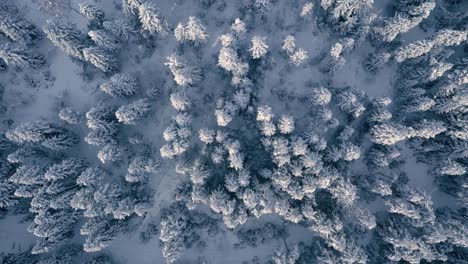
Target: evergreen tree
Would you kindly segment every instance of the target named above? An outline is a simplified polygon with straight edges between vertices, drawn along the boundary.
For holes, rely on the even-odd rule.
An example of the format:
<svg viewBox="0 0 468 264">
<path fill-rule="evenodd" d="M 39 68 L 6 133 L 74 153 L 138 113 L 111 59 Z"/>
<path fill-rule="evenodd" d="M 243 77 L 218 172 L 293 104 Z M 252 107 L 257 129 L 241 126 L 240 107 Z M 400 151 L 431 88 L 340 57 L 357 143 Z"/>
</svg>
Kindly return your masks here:
<svg viewBox="0 0 468 264">
<path fill-rule="evenodd" d="M 116 57 L 114 55 L 99 47 L 90 47 L 88 48 L 83 49 L 83 56 L 85 60 L 90 62 L 92 64 L 97 68 L 106 73 L 112 73 L 118 70 L 118 61 Z"/>
<path fill-rule="evenodd" d="M 133 95 L 136 93 L 138 87 L 138 83 L 136 78 L 130 74 L 123 74 L 119 73 L 114 75 L 110 77 L 108 81 L 100 85 L 100 89 L 104 92 L 112 96 L 116 96 L 125 97 Z"/>
<path fill-rule="evenodd" d="M 32 224 L 28 227 L 28 231 L 41 238 L 32 249 L 32 254 L 39 254 L 49 252 L 54 248 L 58 246 L 73 236 L 73 227 L 78 217 L 77 213 L 70 210 L 66 210 L 54 211 L 46 210 L 37 214 Z"/>
<path fill-rule="evenodd" d="M 101 24 L 103 22 L 104 18 L 105 15 L 103 11 L 94 5 L 86 3 L 83 3 L 79 4 L 79 10 L 81 14 L 91 21 Z"/>
<path fill-rule="evenodd" d="M 100 216 L 91 218 L 82 226 L 80 230 L 80 234 L 86 236 L 86 239 L 84 243 L 83 248 L 85 252 L 96 252 L 100 251 L 108 246 L 110 242 L 114 239 L 118 232 L 121 228 L 120 222 L 107 216 Z"/>
<path fill-rule="evenodd" d="M 200 81 L 202 77 L 202 70 L 195 66 L 189 65 L 175 54 L 170 55 L 172 56 L 167 57 L 167 62 L 165 63 L 169 68 L 174 76 L 174 80 L 178 85 L 183 86 L 190 86 L 194 85 Z"/>
<path fill-rule="evenodd" d="M 4 34 L 12 40 L 19 43 L 28 45 L 32 44 L 38 40 L 40 36 L 38 31 L 34 25 L 16 16 L 14 13 L 18 14 L 18 10 L 6 10 L 2 8 L 0 11 L 0 32 Z"/>
<path fill-rule="evenodd" d="M 159 163 L 155 161 L 150 158 L 142 156 L 138 156 L 132 160 L 127 170 L 127 174 L 125 175 L 125 179 L 129 182 L 144 182 L 148 179 L 150 175 L 155 173 L 159 167 Z"/>
<path fill-rule="evenodd" d="M 10 130 L 5 134 L 6 138 L 12 141 L 17 143 L 34 142 L 40 142 L 47 138 L 49 135 L 57 133 L 57 129 L 52 126 L 52 124 L 40 120 L 38 121 L 34 121 L 26 123 L 23 123 Z"/>
<path fill-rule="evenodd" d="M 79 141 L 76 135 L 71 132 L 66 132 L 64 133 L 58 134 L 45 138 L 41 145 L 47 148 L 48 149 L 55 151 L 63 151 L 68 150 L 78 143 Z"/>
<path fill-rule="evenodd" d="M 143 30 L 147 31 L 152 35 L 158 34 L 162 36 L 166 35 L 168 32 L 168 27 L 166 22 L 160 17 L 156 8 L 152 3 L 146 2 L 147 3 L 140 4 L 138 8 L 139 14 L 139 18 L 142 25 Z"/>
<path fill-rule="evenodd" d="M 432 41 L 428 40 L 421 40 L 423 41 L 418 41 L 414 43 L 412 43 L 399 49 L 395 54 L 395 58 L 397 62 L 402 62 L 407 59 L 416 58 L 427 53 L 432 49 L 434 44 Z"/>
<path fill-rule="evenodd" d="M 251 41 L 252 43 L 252 45 L 250 49 L 249 50 L 253 59 L 258 59 L 266 55 L 268 47 L 268 46 L 266 43 L 266 37 L 254 36 Z"/>
<path fill-rule="evenodd" d="M 38 54 L 32 53 L 23 48 L 17 47 L 12 47 L 11 45 L 8 45 L 0 47 L 0 57 L 7 65 L 12 66 L 16 66 L 22 68 L 30 67 L 34 69 L 41 67 L 45 64 L 45 59 L 42 55 Z"/>
<path fill-rule="evenodd" d="M 55 45 L 60 48 L 66 53 L 71 56 L 77 58 L 81 60 L 85 60 L 83 49 L 87 47 L 87 43 L 86 38 L 81 32 L 76 29 L 73 24 L 54 21 L 48 20 L 46 24 L 43 29 L 46 34 L 48 39 Z"/>
<path fill-rule="evenodd" d="M 70 124 L 79 124 L 83 118 L 82 114 L 75 111 L 71 108 L 70 107 L 66 107 L 62 109 L 61 109 L 59 113 L 59 117 L 60 119 L 65 121 Z"/>
<path fill-rule="evenodd" d="M 440 164 L 436 170 L 436 173 L 443 175 L 456 176 L 464 175 L 467 171 L 466 167 L 462 164 L 453 160 L 450 159 Z"/>
<path fill-rule="evenodd" d="M 403 14 L 398 14 L 393 17 L 385 21 L 384 25 L 375 29 L 375 33 L 385 42 L 390 42 L 394 40 L 400 33 L 404 33 L 408 31 L 412 28 L 416 26 L 417 24 L 407 16 Z"/>
<path fill-rule="evenodd" d="M 306 20 L 310 20 L 313 13 L 314 4 L 311 2 L 306 2 L 303 6 L 301 10 L 300 15 L 301 18 Z"/>
<path fill-rule="evenodd" d="M 110 34 L 103 30 L 92 30 L 88 32 L 88 35 L 93 41 L 97 46 L 110 52 L 118 51 L 121 47 L 120 43 L 115 39 L 113 35 Z"/>
<path fill-rule="evenodd" d="M 14 206 L 18 201 L 17 197 L 14 194 L 15 190 L 15 186 L 11 183 L 4 181 L 0 181 L 0 208 L 5 209 L 3 208 L 8 208 Z"/>
<path fill-rule="evenodd" d="M 179 111 L 185 111 L 189 109 L 190 105 L 191 104 L 189 99 L 185 93 L 183 92 L 177 92 L 175 93 L 171 93 L 170 98 L 171 103 L 174 108 Z"/>
<path fill-rule="evenodd" d="M 130 125 L 134 125 L 147 114 L 150 110 L 150 105 L 147 99 L 140 99 L 130 104 L 122 106 L 117 110 L 115 114 L 117 118 L 118 121 L 124 124 Z"/>
<path fill-rule="evenodd" d="M 83 170 L 76 180 L 76 183 L 81 186 L 85 186 L 87 187 L 92 186 L 96 186 L 101 182 L 104 177 L 106 173 L 105 171 L 97 167 L 90 167 Z"/>
<path fill-rule="evenodd" d="M 49 181 L 54 181 L 61 180 L 67 178 L 74 177 L 74 178 L 78 177 L 85 168 L 86 164 L 84 161 L 75 159 L 66 159 L 59 163 L 51 166 L 48 169 L 44 175 L 44 178 Z"/>
<path fill-rule="evenodd" d="M 414 133 L 414 129 L 406 127 L 402 125 L 390 122 L 388 123 L 378 124 L 372 127 L 370 131 L 371 135 L 371 140 L 376 143 L 386 145 L 392 145 L 400 141 L 410 138 Z"/>
<path fill-rule="evenodd" d="M 110 144 L 105 146 L 100 150 L 97 155 L 100 161 L 105 164 L 105 163 L 121 161 L 125 157 L 126 153 L 126 149 L 123 147 L 116 145 L 112 145 Z"/>
<path fill-rule="evenodd" d="M 163 245 L 163 255 L 166 259 L 168 263 L 173 263 L 177 261 L 181 255 L 183 250 L 184 250 L 186 241 L 189 239 L 193 232 L 189 219 L 190 215 L 188 211 L 182 204 L 178 203 L 174 203 L 168 208 L 162 210 L 161 215 L 160 234 L 159 238 Z"/>
<path fill-rule="evenodd" d="M 127 43 L 138 39 L 138 33 L 136 29 L 125 21 L 123 20 L 115 20 L 111 21 L 104 21 L 102 24 L 103 28 L 108 32 L 113 35 L 116 39 L 123 43 Z"/>
<path fill-rule="evenodd" d="M 205 26 L 201 22 L 199 19 L 193 16 L 190 16 L 186 26 L 184 27 L 180 22 L 174 31 L 176 40 L 180 42 L 190 42 L 197 46 L 201 45 L 206 43 L 208 37 Z"/>
<path fill-rule="evenodd" d="M 110 144 L 115 144 L 116 142 L 116 136 L 115 131 L 110 130 L 105 128 L 97 128 L 99 129 L 94 129 L 87 134 L 84 139 L 85 142 L 91 145 L 100 146 L 104 146 Z"/>
</svg>

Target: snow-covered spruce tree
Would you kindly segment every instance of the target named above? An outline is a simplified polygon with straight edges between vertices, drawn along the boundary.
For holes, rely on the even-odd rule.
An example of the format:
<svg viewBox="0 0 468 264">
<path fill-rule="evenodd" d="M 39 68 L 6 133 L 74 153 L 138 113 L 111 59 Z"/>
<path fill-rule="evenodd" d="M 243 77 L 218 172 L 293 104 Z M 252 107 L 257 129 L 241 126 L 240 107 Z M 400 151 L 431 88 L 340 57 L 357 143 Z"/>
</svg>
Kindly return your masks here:
<svg viewBox="0 0 468 264">
<path fill-rule="evenodd" d="M 135 28 L 135 27 L 128 23 L 127 21 L 123 20 L 115 20 L 111 21 L 104 21 L 102 24 L 103 28 L 108 32 L 113 35 L 116 39 L 123 43 L 129 43 L 129 42 L 137 40 L 139 37 L 138 32 Z"/>
<path fill-rule="evenodd" d="M 160 234 L 159 238 L 163 245 L 163 255 L 168 263 L 173 263 L 177 261 L 185 248 L 185 245 L 189 239 L 193 239 L 193 233 L 189 218 L 191 216 L 185 206 L 179 203 L 174 203 L 168 208 L 162 210 L 161 215 Z"/>
<path fill-rule="evenodd" d="M 69 131 L 64 131 L 63 133 L 57 134 L 50 137 L 47 137 L 41 144 L 42 146 L 47 148 L 53 151 L 62 152 L 60 151 L 70 150 L 75 144 L 79 143 L 79 139 L 77 137 L 73 132 Z"/>
<path fill-rule="evenodd" d="M 386 42 L 390 42 L 394 40 L 400 33 L 404 33 L 408 31 L 413 27 L 417 26 L 417 21 L 412 20 L 411 18 L 404 14 L 396 14 L 395 16 L 385 21 L 383 26 L 375 29 L 375 34 L 381 39 Z"/>
<path fill-rule="evenodd" d="M 331 92 L 327 89 L 323 87 L 318 87 L 313 90 L 312 91 L 310 97 L 310 102 L 315 105 L 323 106 L 329 104 L 331 100 L 332 96 Z"/>
<path fill-rule="evenodd" d="M 145 2 L 141 0 L 123 0 L 122 3 L 122 4 L 127 6 L 133 13 L 134 11 L 136 15 L 138 11 L 138 8 Z"/>
<path fill-rule="evenodd" d="M 86 114 L 87 125 L 91 130 L 87 136 L 83 139 L 89 144 L 99 146 L 112 145 L 116 143 L 116 137 L 118 130 L 118 122 L 115 116 L 115 108 L 103 103 L 101 103 L 96 106 L 90 109 Z"/>
<path fill-rule="evenodd" d="M 289 55 L 293 54 L 296 48 L 296 40 L 294 36 L 292 35 L 287 35 L 282 42 L 282 46 L 281 49 L 287 53 Z"/>
<path fill-rule="evenodd" d="M 125 178 L 128 182 L 143 182 L 147 181 L 150 175 L 154 174 L 157 170 L 159 166 L 159 162 L 155 161 L 152 159 L 148 157 L 143 156 L 139 156 L 137 157 L 136 157 L 131 161 L 126 173 Z"/>
<path fill-rule="evenodd" d="M 121 48 L 121 44 L 117 41 L 113 35 L 104 30 L 92 30 L 88 32 L 88 35 L 97 46 L 110 52 L 114 52 L 119 50 Z"/>
<path fill-rule="evenodd" d="M 467 171 L 467 167 L 462 164 L 456 161 L 450 159 L 440 164 L 436 171 L 436 173 L 443 175 L 452 176 L 457 176 L 464 175 Z"/>
<path fill-rule="evenodd" d="M 106 128 L 100 128 L 96 129 L 92 129 L 84 138 L 84 141 L 89 144 L 91 145 L 100 146 L 104 146 L 110 144 L 116 144 L 117 141 L 116 136 L 116 131 L 114 130 L 110 130 Z"/>
<path fill-rule="evenodd" d="M 359 117 L 363 114 L 366 109 L 362 101 L 364 100 L 364 94 L 358 91 L 348 90 L 347 91 L 341 92 L 338 94 L 337 99 L 337 103 L 341 110 L 354 118 L 358 118 Z"/>
<path fill-rule="evenodd" d="M 170 125 L 164 130 L 163 135 L 164 138 L 167 143 L 160 148 L 160 152 L 162 157 L 167 158 L 173 158 L 182 154 L 187 151 L 189 145 L 188 141 L 192 134 L 191 120 L 191 116 L 186 112 L 179 112 L 173 119 Z"/>
<path fill-rule="evenodd" d="M 247 73 L 248 69 L 248 64 L 242 62 L 239 57 L 236 50 L 235 51 L 236 45 L 236 39 L 233 35 L 229 34 L 225 34 L 220 37 L 222 47 L 220 50 L 218 57 L 218 66 L 238 77 L 243 77 Z"/>
<path fill-rule="evenodd" d="M 171 104 L 173 108 L 179 111 L 184 111 L 189 109 L 191 103 L 187 95 L 183 92 L 181 92 L 171 93 L 170 98 Z"/>
<path fill-rule="evenodd" d="M 39 254 L 48 252 L 72 238 L 74 226 L 78 218 L 78 214 L 71 209 L 69 204 L 78 189 L 75 180 L 87 165 L 82 159 L 67 158 L 57 162 L 49 159 L 46 151 L 32 151 L 31 147 L 23 149 L 25 155 L 21 155 L 20 151 L 8 156 L 10 161 L 24 163 L 19 165 L 14 174 L 8 180 L 17 185 L 14 195 L 23 198 L 31 198 L 29 211 L 35 214 L 33 223 L 28 227 L 29 231 L 40 238 L 32 249 L 32 254 Z M 37 147 L 41 144 L 55 151 L 64 149 L 43 144 L 52 138 L 65 134 L 66 130 L 41 121 L 36 121 L 29 123 L 25 123 L 7 132 L 8 138 L 15 142 Z"/>
<path fill-rule="evenodd" d="M 219 126 L 227 126 L 233 119 L 237 115 L 242 111 L 247 109 L 250 103 L 252 90 L 254 86 L 252 82 L 246 75 L 250 65 L 241 61 L 236 50 L 237 48 L 236 43 L 238 40 L 236 36 L 241 37 L 235 31 L 235 26 L 233 34 L 224 34 L 219 39 L 222 46 L 218 56 L 218 66 L 231 73 L 233 77 L 232 78 L 231 83 L 237 90 L 231 98 L 221 98 L 217 100 L 215 114 Z"/>
<path fill-rule="evenodd" d="M 251 41 L 252 43 L 252 45 L 250 49 L 249 50 L 253 59 L 258 59 L 266 55 L 268 47 L 268 46 L 266 43 L 266 37 L 254 36 Z"/>
<path fill-rule="evenodd" d="M 109 216 L 98 216 L 89 219 L 80 229 L 80 234 L 86 236 L 86 239 L 83 246 L 83 250 L 86 252 L 97 252 L 102 250 L 108 246 L 110 242 L 114 239 L 122 228 L 121 221 L 114 219 Z"/>
<path fill-rule="evenodd" d="M 422 40 L 411 43 L 405 46 L 400 47 L 395 54 L 395 60 L 400 63 L 408 59 L 416 58 L 428 53 L 435 47 L 457 46 L 467 40 L 468 36 L 468 31 L 450 30 L 442 30 L 436 34 L 436 35 L 429 39 Z"/>
<path fill-rule="evenodd" d="M 104 164 L 111 162 L 117 162 L 123 160 L 126 156 L 127 152 L 127 148 L 118 145 L 114 145 L 110 144 L 105 146 L 98 152 L 97 156 L 100 161 Z"/>
<path fill-rule="evenodd" d="M 37 41 L 41 37 L 36 27 L 32 24 L 24 20 L 18 16 L 18 10 L 14 10 L 9 8 L 0 8 L 0 32 L 4 34 L 9 38 L 15 42 L 25 45 L 30 45 Z"/>
<path fill-rule="evenodd" d="M 81 186 L 89 187 L 98 186 L 101 182 L 103 180 L 104 176 L 106 173 L 104 170 L 97 167 L 89 167 L 82 171 L 82 172 L 76 180 L 77 184 Z"/>
<path fill-rule="evenodd" d="M 398 142 L 402 141 L 411 137 L 414 135 L 414 130 L 403 125 L 391 122 L 387 122 L 382 124 L 378 124 L 372 127 L 370 131 L 371 135 L 371 141 L 380 144 L 388 145 L 392 145 Z"/>
<path fill-rule="evenodd" d="M 85 3 L 80 3 L 79 5 L 79 9 L 80 13 L 93 23 L 100 24 L 102 24 L 103 21 L 105 16 L 104 12 L 93 4 Z"/>
<path fill-rule="evenodd" d="M 427 18 L 436 5 L 436 1 L 429 0 L 427 1 L 399 1 L 397 5 L 397 10 L 396 15 L 385 21 L 381 27 L 376 27 L 374 31 L 378 38 L 386 42 L 390 42 L 394 40 L 399 34 L 408 32 L 411 29 L 415 27 L 420 24 L 423 20 Z"/>
<path fill-rule="evenodd" d="M 193 86 L 201 80 L 202 76 L 202 72 L 199 67 L 190 65 L 183 60 L 184 59 L 178 57 L 175 53 L 168 57 L 167 58 L 167 62 L 165 63 L 169 68 L 174 76 L 174 80 L 178 85 L 183 86 Z"/>
<path fill-rule="evenodd" d="M 367 34 L 369 26 L 372 23 L 376 16 L 373 12 L 372 2 L 363 0 L 355 1 L 321 0 L 321 7 L 325 14 L 325 20 L 332 29 L 343 35 L 355 35 L 359 38 L 363 38 Z"/>
<path fill-rule="evenodd" d="M 97 68 L 106 73 L 112 73 L 116 72 L 119 66 L 118 64 L 119 64 L 118 60 L 114 54 L 110 53 L 104 49 L 99 47 L 89 47 L 84 49 L 83 50 L 83 55 L 84 59 L 92 64 Z"/>
<path fill-rule="evenodd" d="M 61 109 L 59 113 L 59 118 L 64 121 L 70 124 L 74 124 L 75 125 L 80 123 L 84 117 L 83 114 L 75 111 L 72 108 L 68 107 L 64 107 L 66 108 Z"/>
<path fill-rule="evenodd" d="M 83 171 L 86 166 L 86 164 L 84 161 L 75 159 L 66 159 L 68 160 L 64 160 L 60 163 L 54 165 L 48 168 L 48 169 L 44 175 L 44 178 L 49 181 L 54 181 L 61 180 L 65 178 L 74 176 L 75 178 Z"/>
<path fill-rule="evenodd" d="M 122 106 L 115 112 L 118 121 L 124 124 L 130 125 L 134 125 L 147 114 L 150 110 L 150 106 L 151 106 L 148 100 L 149 99 L 140 99 L 130 104 Z"/>
<path fill-rule="evenodd" d="M 115 132 L 116 126 L 117 121 L 115 115 L 115 107 L 109 105 L 102 102 L 95 106 L 90 109 L 86 114 L 87 124 L 88 128 L 95 130 L 101 129 L 108 130 L 111 132 Z"/>
<path fill-rule="evenodd" d="M 17 204 L 18 202 L 18 197 L 16 197 L 14 193 L 16 188 L 14 184 L 7 181 L 5 180 L 7 179 L 1 179 L 0 177 L 0 208 L 5 209 L 13 206 Z"/>
<path fill-rule="evenodd" d="M 372 73 L 375 73 L 382 69 L 387 63 L 391 60 L 392 56 L 390 53 L 386 52 L 381 52 L 383 53 L 371 53 L 364 61 L 364 65 L 367 70 Z"/>
<path fill-rule="evenodd" d="M 47 139 L 65 132 L 63 129 L 57 127 L 50 123 L 43 121 L 39 120 L 35 121 L 23 123 L 6 132 L 5 137 L 11 141 L 22 144 L 27 142 L 40 143 Z"/>
<path fill-rule="evenodd" d="M 138 88 L 138 84 L 137 80 L 134 76 L 130 74 L 119 73 L 110 77 L 108 81 L 100 85 L 100 89 L 104 92 L 112 96 L 116 96 L 125 97 L 130 96 L 135 94 Z"/>
<path fill-rule="evenodd" d="M 86 40 L 86 36 L 82 34 L 79 30 L 77 30 L 73 24 L 60 22 L 51 20 L 48 20 L 46 24 L 43 29 L 46 34 L 48 39 L 55 45 L 63 50 L 67 54 L 73 57 L 77 58 L 81 60 L 85 60 L 83 53 L 83 49 L 89 45 Z"/>
<path fill-rule="evenodd" d="M 177 41 L 182 42 L 187 42 L 191 43 L 196 46 L 199 46 L 206 43 L 208 36 L 206 32 L 206 28 L 198 18 L 193 16 L 190 16 L 186 26 L 180 23 L 177 26 L 174 30 L 174 35 Z"/>
<path fill-rule="evenodd" d="M 314 9 L 314 5 L 311 1 L 307 2 L 303 5 L 300 13 L 299 16 L 303 19 L 307 21 L 310 21 L 312 18 L 313 13 Z"/>
<path fill-rule="evenodd" d="M 19 47 L 14 47 L 10 45 L 5 45 L 0 47 L 0 57 L 7 65 L 11 66 L 15 66 L 19 68 L 25 68 L 29 67 L 35 69 L 42 67 L 45 63 L 45 59 L 42 55 L 30 52 L 23 48 Z"/>
<path fill-rule="evenodd" d="M 168 27 L 167 23 L 164 19 L 160 17 L 157 9 L 152 3 L 148 2 L 144 2 L 138 6 L 138 10 L 140 22 L 143 30 L 147 31 L 151 35 L 159 35 L 163 36 L 167 35 L 168 31 Z"/>
<path fill-rule="evenodd" d="M 294 36 L 290 35 L 289 35 L 287 36 L 286 36 L 282 43 L 283 43 L 281 49 L 285 52 L 289 59 L 289 61 L 292 65 L 296 66 L 300 66 L 304 64 L 308 59 L 308 52 L 301 48 L 296 48 L 296 40 Z"/>
<path fill-rule="evenodd" d="M 40 238 L 32 249 L 32 254 L 40 254 L 49 252 L 62 244 L 73 236 L 73 227 L 78 218 L 78 214 L 71 210 L 67 210 L 53 211 L 47 210 L 36 215 L 33 223 L 28 228 L 29 231 Z"/>
<path fill-rule="evenodd" d="M 297 244 L 289 247 L 288 246 L 284 247 L 280 247 L 276 249 L 273 255 L 272 259 L 275 264 L 293 264 L 297 262 L 300 256 L 300 252 Z"/>
</svg>

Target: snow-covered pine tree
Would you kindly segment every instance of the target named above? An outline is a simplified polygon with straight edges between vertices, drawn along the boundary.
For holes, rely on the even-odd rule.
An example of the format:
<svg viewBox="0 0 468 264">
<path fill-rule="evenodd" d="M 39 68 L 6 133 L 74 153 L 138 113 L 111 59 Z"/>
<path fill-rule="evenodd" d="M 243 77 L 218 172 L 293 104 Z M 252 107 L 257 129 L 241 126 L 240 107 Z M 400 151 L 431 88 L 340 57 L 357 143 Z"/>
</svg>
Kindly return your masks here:
<svg viewBox="0 0 468 264">
<path fill-rule="evenodd" d="M 140 99 L 130 104 L 122 106 L 115 112 L 118 121 L 124 124 L 130 125 L 134 125 L 147 114 L 150 110 L 150 106 L 151 106 L 148 100 L 149 99 Z"/>
<path fill-rule="evenodd" d="M 97 156 L 100 161 L 104 164 L 112 162 L 117 162 L 122 160 L 126 157 L 127 153 L 127 149 L 125 147 L 113 144 L 110 144 L 105 146 L 98 152 Z"/>
<path fill-rule="evenodd" d="M 108 81 L 100 85 L 100 89 L 104 92 L 112 96 L 116 96 L 125 97 L 131 96 L 135 94 L 138 88 L 138 81 L 133 75 L 129 74 L 122 73 L 118 73 L 110 77 Z"/>
<path fill-rule="evenodd" d="M 46 34 L 48 39 L 55 45 L 60 48 L 66 53 L 71 56 L 77 58 L 81 60 L 85 60 L 83 53 L 83 49 L 89 45 L 86 40 L 86 36 L 82 34 L 79 30 L 77 30 L 73 24 L 60 22 L 51 20 L 48 20 L 46 24 L 43 29 Z"/>
<path fill-rule="evenodd" d="M 139 5 L 138 9 L 140 22 L 141 22 L 143 30 L 148 31 L 152 35 L 158 34 L 164 37 L 168 32 L 168 26 L 166 21 L 162 18 L 161 18 L 157 9 L 153 4 L 149 2 L 144 3 Z"/>
<path fill-rule="evenodd" d="M 138 33 L 134 26 L 130 25 L 129 23 L 124 20 L 114 20 L 112 21 L 104 21 L 102 24 L 103 28 L 111 34 L 122 43 L 129 43 L 129 42 L 137 40 L 139 38 Z"/>
<path fill-rule="evenodd" d="M 392 145 L 398 142 L 402 141 L 411 137 L 414 135 L 414 129 L 396 123 L 390 122 L 385 122 L 387 123 L 378 124 L 372 127 L 370 131 L 371 135 L 371 141 L 379 144 L 388 145 Z"/>
<path fill-rule="evenodd" d="M 172 93 L 170 96 L 170 100 L 173 108 L 174 108 L 179 111 L 185 111 L 189 109 L 191 103 L 187 95 L 183 92 L 175 92 L 177 93 Z"/>
<path fill-rule="evenodd" d="M 157 170 L 159 166 L 159 162 L 155 161 L 148 157 L 142 156 L 138 156 L 131 161 L 126 173 L 125 177 L 126 181 L 131 182 L 143 182 L 147 181 L 150 175 L 154 174 Z"/>
<path fill-rule="evenodd" d="M 96 6 L 92 4 L 86 3 L 80 3 L 79 5 L 79 9 L 80 13 L 92 22 L 95 23 L 100 24 L 103 22 L 105 15 L 103 11 Z"/>
<path fill-rule="evenodd" d="M 175 53 L 168 57 L 167 58 L 167 62 L 165 63 L 169 68 L 174 76 L 174 80 L 178 85 L 183 86 L 192 86 L 199 82 L 202 77 L 202 73 L 201 69 L 196 66 L 188 65 L 183 59 L 178 57 Z"/>
<path fill-rule="evenodd" d="M 83 55 L 84 59 L 92 64 L 97 68 L 106 73 L 112 73 L 116 72 L 119 66 L 118 64 L 119 64 L 118 60 L 115 55 L 110 53 L 104 49 L 103 49 L 99 47 L 90 47 L 83 49 Z"/>
<path fill-rule="evenodd" d="M 266 55 L 268 47 L 268 46 L 266 43 L 266 37 L 256 36 L 254 36 L 251 41 L 252 44 L 250 49 L 249 50 L 253 59 L 258 59 Z"/>
<path fill-rule="evenodd" d="M 179 23 L 177 27 L 175 28 L 174 33 L 177 41 L 184 42 L 188 42 L 192 43 L 196 46 L 202 45 L 202 44 L 206 43 L 208 36 L 206 32 L 206 28 L 198 18 L 193 16 L 190 16 L 188 21 L 185 27 Z"/>
<path fill-rule="evenodd" d="M 30 45 L 37 41 L 41 37 L 36 27 L 32 24 L 18 17 L 18 10 L 15 10 L 15 13 L 12 13 L 13 10 L 7 10 L 3 8 L 0 8 L 0 32 L 4 34 L 9 38 L 14 41 L 24 45 Z"/>
<path fill-rule="evenodd" d="M 59 113 L 59 118 L 70 124 L 78 124 L 82 121 L 83 117 L 83 114 L 75 111 L 71 108 L 70 107 L 66 107 L 62 109 L 61 109 Z"/>
<path fill-rule="evenodd" d="M 115 52 L 121 48 L 121 44 L 117 41 L 113 35 L 104 30 L 92 30 L 88 32 L 88 35 L 97 46 L 111 52 Z"/>
<path fill-rule="evenodd" d="M 30 52 L 24 48 L 18 47 L 14 47 L 11 45 L 4 45 L 0 47 L 0 57 L 7 65 L 11 66 L 15 66 L 19 68 L 25 68 L 29 67 L 35 69 L 42 67 L 45 63 L 45 59 L 42 55 L 35 53 Z"/>
</svg>

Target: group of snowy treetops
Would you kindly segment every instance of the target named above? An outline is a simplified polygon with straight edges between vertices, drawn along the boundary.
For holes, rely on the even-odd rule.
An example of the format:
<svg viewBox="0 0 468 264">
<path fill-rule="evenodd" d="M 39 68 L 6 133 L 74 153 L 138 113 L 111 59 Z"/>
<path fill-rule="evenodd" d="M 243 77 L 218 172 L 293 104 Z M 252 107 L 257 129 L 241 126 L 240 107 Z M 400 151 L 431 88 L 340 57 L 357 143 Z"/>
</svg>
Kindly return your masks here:
<svg viewBox="0 0 468 264">
<path fill-rule="evenodd" d="M 374 263 L 467 263 L 468 251 L 468 2 L 459 0 L 237 0 L 188 0 L 166 1 L 141 0 L 105 1 L 35 0 L 28 4 L 41 19 L 28 18 L 21 1 L 0 0 L 0 222 L 9 214 L 28 224 L 27 231 L 37 237 L 36 243 L 18 253 L 0 253 L 0 263 L 121 263 L 112 258 L 111 244 L 121 237 L 140 233 L 140 244 L 155 239 L 167 263 L 243 263 L 247 264 Z M 49 116 L 31 120 L 15 110 L 28 105 L 22 101 L 20 83 L 27 83 L 30 95 L 54 82 L 54 66 L 59 54 L 74 63 L 92 97 L 81 106 L 58 94 Z M 265 245 L 269 249 L 252 258 L 251 252 L 239 260 L 213 258 L 212 251 L 203 251 L 214 237 L 226 236 L 227 231 L 233 235 L 232 251 L 241 256 L 244 248 Z M 376 80 L 370 89 L 379 90 L 380 78 L 393 74 L 390 86 L 376 97 L 362 87 Z M 196 247 L 198 256 L 188 249 Z"/>
</svg>

